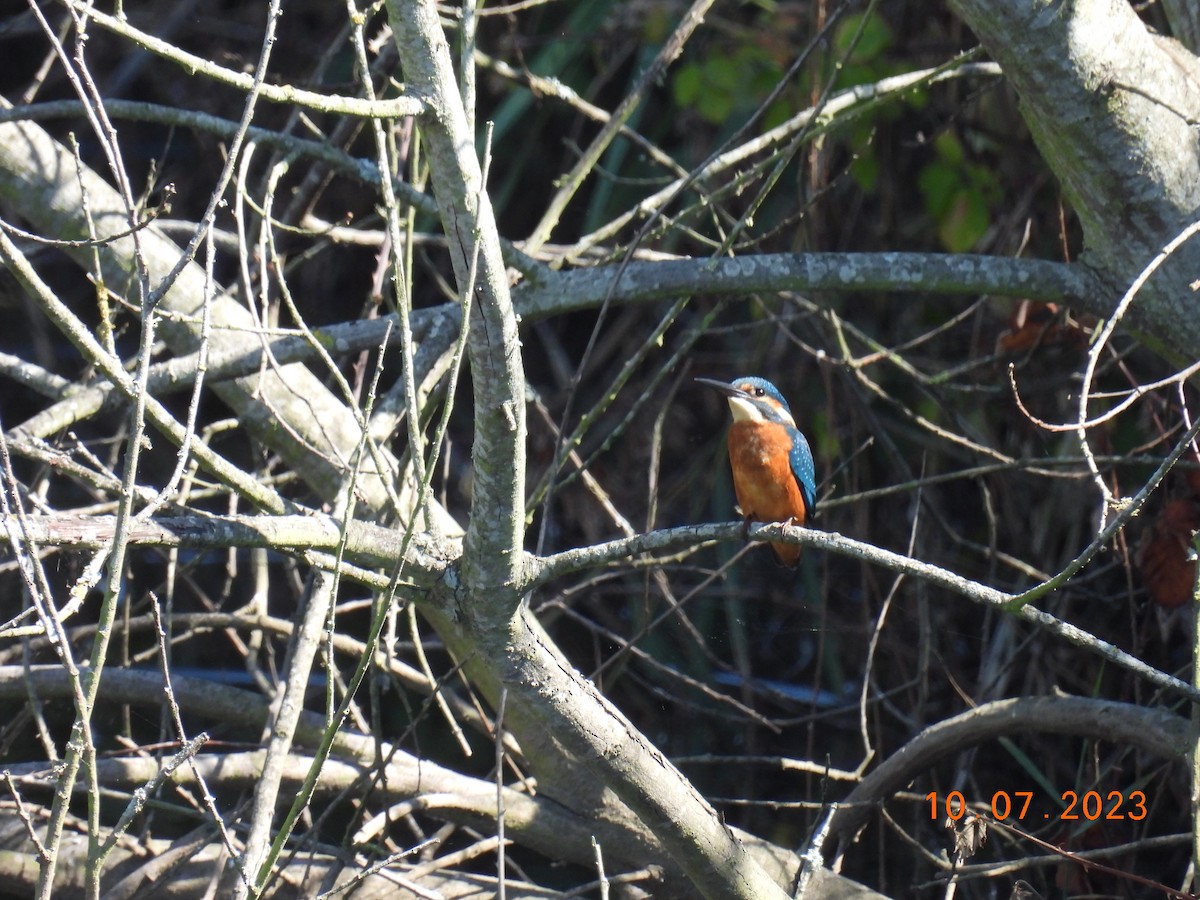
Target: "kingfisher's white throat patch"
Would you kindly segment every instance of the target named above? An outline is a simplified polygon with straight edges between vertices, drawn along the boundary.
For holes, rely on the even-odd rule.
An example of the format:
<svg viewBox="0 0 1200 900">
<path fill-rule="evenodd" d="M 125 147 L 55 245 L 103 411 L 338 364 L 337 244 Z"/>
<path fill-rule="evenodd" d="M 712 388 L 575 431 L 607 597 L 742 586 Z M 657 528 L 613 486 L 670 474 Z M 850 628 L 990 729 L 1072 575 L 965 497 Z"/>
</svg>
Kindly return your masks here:
<svg viewBox="0 0 1200 900">
<path fill-rule="evenodd" d="M 783 407 L 765 400 L 753 400 L 740 396 L 729 396 L 728 401 L 734 422 L 740 421 L 759 422 L 776 421 L 795 427 L 792 417 Z"/>
<path fill-rule="evenodd" d="M 739 396 L 729 396 L 728 401 L 734 421 L 749 421 L 756 422 L 765 421 L 765 416 L 754 402 Z"/>
</svg>

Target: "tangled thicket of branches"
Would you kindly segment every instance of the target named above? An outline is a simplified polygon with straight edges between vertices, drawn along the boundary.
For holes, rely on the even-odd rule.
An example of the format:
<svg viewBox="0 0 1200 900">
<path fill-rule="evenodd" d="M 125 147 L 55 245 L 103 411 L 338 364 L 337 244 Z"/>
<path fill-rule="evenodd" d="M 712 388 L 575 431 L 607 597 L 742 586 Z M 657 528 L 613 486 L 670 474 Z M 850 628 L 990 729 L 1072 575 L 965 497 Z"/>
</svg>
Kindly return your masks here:
<svg viewBox="0 0 1200 900">
<path fill-rule="evenodd" d="M 727 8 L 656 0 L 438 7 L 425 0 L 373 4 L 150 2 L 114 12 L 67 0 L 13 13 L 0 30 L 0 281 L 8 328 L 0 337 L 0 467 L 5 547 L 0 663 L 3 842 L 0 887 L 5 896 L 827 897 L 855 890 L 1005 892 L 1017 877 L 1043 892 L 1182 890 L 1195 849 L 1189 786 L 1193 540 L 1200 518 L 1189 359 L 1200 357 L 1200 331 L 1187 310 L 1196 166 L 1173 131 L 1198 119 L 1194 29 L 1174 3 L 1142 12 L 1185 44 L 1164 44 L 1116 0 L 1041 18 L 1037 3 L 974 4 L 909 23 L 878 3 Z M 691 378 L 765 374 L 781 387 L 816 453 L 818 530 L 737 522 L 721 436 L 727 412 Z M 806 545 L 797 571 L 779 570 L 760 543 L 767 537 Z M 1105 22 L 1107 41 L 1062 52 L 1091 15 Z"/>
</svg>

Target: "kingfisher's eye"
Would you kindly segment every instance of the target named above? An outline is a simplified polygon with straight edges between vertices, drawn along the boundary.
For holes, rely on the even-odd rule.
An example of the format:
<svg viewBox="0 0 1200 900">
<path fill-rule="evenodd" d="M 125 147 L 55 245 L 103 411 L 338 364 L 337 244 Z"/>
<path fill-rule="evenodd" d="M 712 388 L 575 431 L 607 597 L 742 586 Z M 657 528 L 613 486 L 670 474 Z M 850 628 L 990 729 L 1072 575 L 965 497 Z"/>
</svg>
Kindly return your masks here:
<svg viewBox="0 0 1200 900">
<path fill-rule="evenodd" d="M 765 391 L 762 387 L 757 387 L 752 391 L 756 397 L 761 397 L 765 395 Z"/>
</svg>

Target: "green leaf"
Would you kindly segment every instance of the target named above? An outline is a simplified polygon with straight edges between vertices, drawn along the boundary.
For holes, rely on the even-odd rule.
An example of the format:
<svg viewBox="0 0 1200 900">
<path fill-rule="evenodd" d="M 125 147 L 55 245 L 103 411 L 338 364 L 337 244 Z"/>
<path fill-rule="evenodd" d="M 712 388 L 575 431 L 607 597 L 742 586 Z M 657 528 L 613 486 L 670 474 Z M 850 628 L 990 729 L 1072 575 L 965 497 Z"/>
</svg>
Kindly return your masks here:
<svg viewBox="0 0 1200 900">
<path fill-rule="evenodd" d="M 682 107 L 694 107 L 703 90 L 703 75 L 698 64 L 690 62 L 682 65 L 675 71 L 672 81 L 672 91 L 676 104 Z"/>
<path fill-rule="evenodd" d="M 949 131 L 944 131 L 934 139 L 934 146 L 939 158 L 949 164 L 961 166 L 965 163 L 965 154 L 962 146 L 956 135 Z"/>
<path fill-rule="evenodd" d="M 987 204 L 978 190 L 964 189 L 954 195 L 947 211 L 938 222 L 938 236 L 945 249 L 953 253 L 959 253 L 971 250 L 983 236 L 990 224 L 990 212 Z"/>
<path fill-rule="evenodd" d="M 847 62 L 863 63 L 878 59 L 893 43 L 893 34 L 890 27 L 884 19 L 877 14 L 858 13 L 847 16 L 835 30 L 833 42 L 833 49 L 838 58 L 843 58 L 850 50 Z M 859 30 L 862 22 L 862 33 L 851 52 L 850 49 Z"/>
<path fill-rule="evenodd" d="M 918 187 L 924 199 L 926 210 L 936 220 L 940 220 L 948 211 L 953 202 L 954 196 L 963 187 L 958 171 L 953 167 L 938 160 L 927 165 L 918 174 Z"/>
<path fill-rule="evenodd" d="M 849 167 L 850 174 L 858 185 L 865 191 L 872 192 L 877 186 L 881 170 L 878 159 L 871 146 L 865 146 Z"/>
</svg>

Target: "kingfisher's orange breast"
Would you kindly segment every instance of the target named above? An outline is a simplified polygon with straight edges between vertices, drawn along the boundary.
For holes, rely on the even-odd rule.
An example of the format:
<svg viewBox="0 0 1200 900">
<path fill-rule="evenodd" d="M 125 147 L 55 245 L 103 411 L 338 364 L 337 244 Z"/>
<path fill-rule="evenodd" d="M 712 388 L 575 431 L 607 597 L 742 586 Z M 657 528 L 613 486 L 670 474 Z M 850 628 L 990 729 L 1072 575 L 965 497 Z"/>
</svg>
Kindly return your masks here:
<svg viewBox="0 0 1200 900">
<path fill-rule="evenodd" d="M 804 524 L 807 512 L 800 486 L 790 466 L 791 439 L 786 428 L 775 423 L 763 422 L 737 421 L 731 427 L 728 438 L 728 448 L 736 496 L 744 518 L 761 522 L 782 522 L 792 519 L 795 524 Z M 798 552 L 798 547 L 788 547 Z"/>
</svg>

